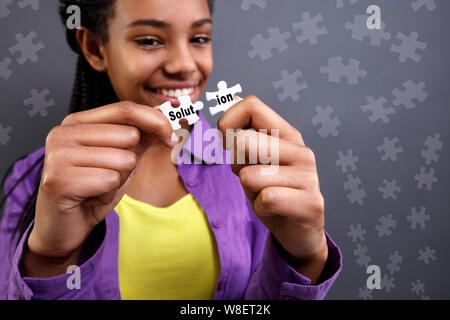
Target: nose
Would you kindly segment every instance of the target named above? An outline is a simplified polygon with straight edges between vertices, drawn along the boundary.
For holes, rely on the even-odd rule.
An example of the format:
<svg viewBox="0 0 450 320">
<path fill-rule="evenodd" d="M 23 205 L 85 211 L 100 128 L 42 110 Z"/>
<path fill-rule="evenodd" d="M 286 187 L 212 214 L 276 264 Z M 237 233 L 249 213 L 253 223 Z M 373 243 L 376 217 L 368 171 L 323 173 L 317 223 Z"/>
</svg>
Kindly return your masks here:
<svg viewBox="0 0 450 320">
<path fill-rule="evenodd" d="M 196 70 L 196 64 L 191 51 L 188 45 L 181 44 L 177 44 L 169 48 L 169 51 L 167 55 L 167 59 L 165 64 L 164 69 L 167 74 L 173 75 L 177 75 L 188 76 Z"/>
</svg>

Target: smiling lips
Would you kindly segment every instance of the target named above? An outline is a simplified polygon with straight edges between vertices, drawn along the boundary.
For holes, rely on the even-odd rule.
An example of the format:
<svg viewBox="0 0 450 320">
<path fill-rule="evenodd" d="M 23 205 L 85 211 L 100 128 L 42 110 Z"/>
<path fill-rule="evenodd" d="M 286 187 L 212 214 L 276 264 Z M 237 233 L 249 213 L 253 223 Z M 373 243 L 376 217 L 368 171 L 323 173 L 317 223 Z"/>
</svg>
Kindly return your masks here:
<svg viewBox="0 0 450 320">
<path fill-rule="evenodd" d="M 197 90 L 199 83 L 197 82 L 172 82 L 170 83 L 161 84 L 157 87 L 146 87 L 146 89 L 150 91 L 154 98 L 156 98 L 161 104 L 169 100 L 174 108 L 179 106 L 179 102 L 178 98 L 182 96 L 189 96 L 193 102 L 197 99 Z"/>
<path fill-rule="evenodd" d="M 172 89 L 156 89 L 156 92 L 165 96 L 169 97 L 173 97 L 177 98 L 181 96 L 189 95 L 193 92 L 195 88 L 193 87 L 189 87 L 191 88 Z"/>
</svg>

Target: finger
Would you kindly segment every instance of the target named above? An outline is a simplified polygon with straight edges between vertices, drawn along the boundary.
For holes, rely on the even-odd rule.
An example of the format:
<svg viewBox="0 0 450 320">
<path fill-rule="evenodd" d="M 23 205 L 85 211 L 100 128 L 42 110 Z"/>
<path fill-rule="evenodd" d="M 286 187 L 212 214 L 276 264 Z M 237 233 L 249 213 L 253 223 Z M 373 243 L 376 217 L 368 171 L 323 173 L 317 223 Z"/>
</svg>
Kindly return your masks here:
<svg viewBox="0 0 450 320">
<path fill-rule="evenodd" d="M 279 129 L 279 138 L 290 141 L 293 143 L 304 145 L 303 139 L 300 133 L 277 113 L 254 96 L 249 96 L 235 104 L 232 108 L 228 109 L 220 118 L 218 122 L 218 127 L 225 138 L 226 135 L 226 129 L 231 129 L 235 130 L 241 128 L 245 129 L 250 128 L 254 128 L 255 130 L 266 129 L 268 130 L 268 134 L 272 134 L 273 129 Z"/>
<path fill-rule="evenodd" d="M 296 189 L 281 187 L 269 187 L 261 190 L 261 191 L 257 196 L 254 203 L 254 208 L 255 212 L 259 217 L 284 216 L 300 223 L 313 221 L 316 217 L 317 214 L 323 213 L 323 197 L 319 194 Z"/>
<path fill-rule="evenodd" d="M 173 147 L 176 143 L 171 140 L 173 131 L 170 122 L 161 112 L 150 107 L 133 103 L 128 101 L 121 102 L 71 114 L 65 118 L 61 125 L 88 124 L 98 124 L 102 123 L 128 125 L 138 128 L 142 133 L 142 139 L 146 140 L 149 145 L 154 136 L 156 136 L 169 147 Z"/>
<path fill-rule="evenodd" d="M 233 96 L 233 100 L 235 100 L 237 102 L 241 101 L 244 99 L 240 97 L 241 96 L 235 95 Z"/>
<path fill-rule="evenodd" d="M 58 126 L 52 129 L 47 137 L 47 141 L 51 141 L 53 145 L 63 145 L 61 146 L 75 145 L 116 148 L 125 149 L 134 147 L 140 141 L 141 135 L 140 131 L 135 127 L 126 125 L 106 124 L 80 124 L 76 125 L 70 125 Z"/>
<path fill-rule="evenodd" d="M 120 185 L 120 174 L 115 170 L 102 168 L 84 167 L 67 167 L 64 171 L 59 172 L 57 177 L 53 176 L 45 176 L 43 183 L 46 188 L 51 188 L 51 190 L 59 190 L 60 194 L 64 197 L 79 203 L 90 197 L 96 197 L 108 193 L 117 191 Z"/>
<path fill-rule="evenodd" d="M 294 164 L 307 168 L 315 169 L 316 166 L 314 154 L 310 148 L 284 140 L 252 130 L 239 130 L 234 136 L 232 159 L 233 160 L 232 169 L 236 175 L 240 169 L 250 164 L 294 165 Z"/>
<path fill-rule="evenodd" d="M 48 152 L 47 159 L 47 163 L 54 166 L 62 168 L 68 166 L 102 168 L 114 170 L 120 173 L 120 186 L 124 183 L 132 171 L 136 168 L 138 161 L 138 157 L 134 152 L 126 150 L 103 147 L 89 147 L 79 146 L 75 147 L 71 146 L 67 146 L 54 149 Z M 54 163 L 55 161 L 64 162 L 65 163 Z"/>
<path fill-rule="evenodd" d="M 116 196 L 118 191 L 106 193 L 102 195 L 98 196 L 94 198 L 88 198 L 82 202 L 82 205 L 96 206 L 99 205 L 106 205 L 112 202 Z"/>
<path fill-rule="evenodd" d="M 278 167 L 276 173 L 272 174 L 265 174 L 265 170 L 268 172 L 273 169 L 271 166 L 263 165 L 255 165 L 251 166 L 247 166 L 241 169 L 239 173 L 240 181 L 243 187 L 248 189 L 254 193 L 258 193 L 263 189 L 269 187 L 283 187 L 301 190 L 320 190 L 318 175 L 308 171 L 299 171 L 298 167 L 290 166 L 282 166 Z"/>
<path fill-rule="evenodd" d="M 104 205 L 109 204 L 114 201 L 116 203 L 118 203 L 125 192 L 127 190 L 130 183 L 133 175 L 135 171 L 132 171 L 134 172 L 130 175 L 129 175 L 125 182 L 117 189 L 112 191 L 113 192 L 108 192 L 93 198 L 89 198 L 84 201 L 83 204 L 88 205 Z M 105 217 L 99 217 L 98 220 L 100 221 Z M 120 198 L 116 197 L 120 196 Z"/>
</svg>

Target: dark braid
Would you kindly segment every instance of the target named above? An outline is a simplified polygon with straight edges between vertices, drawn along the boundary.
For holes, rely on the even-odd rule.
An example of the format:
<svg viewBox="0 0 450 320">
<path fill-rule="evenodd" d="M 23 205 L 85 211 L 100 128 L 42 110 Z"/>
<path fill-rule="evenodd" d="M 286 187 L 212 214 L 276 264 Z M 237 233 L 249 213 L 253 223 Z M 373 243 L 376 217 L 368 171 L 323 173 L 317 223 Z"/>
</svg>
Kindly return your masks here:
<svg viewBox="0 0 450 320">
<path fill-rule="evenodd" d="M 78 55 L 77 65 L 69 113 L 82 111 L 117 102 L 118 100 L 110 82 L 109 78 L 105 72 L 98 72 L 91 67 L 85 58 L 76 39 L 76 30 L 66 28 L 66 38 L 69 45 Z M 104 43 L 109 40 L 107 30 L 107 21 L 114 13 L 114 4 L 117 0 L 99 0 L 95 1 L 89 0 L 80 0 L 76 1 L 70 0 L 61 0 L 60 11 L 60 15 L 63 23 L 65 23 L 67 16 L 67 8 L 74 3 L 80 7 L 82 14 L 82 25 L 89 29 L 92 33 Z"/>
<path fill-rule="evenodd" d="M 98 107 L 104 105 L 116 102 L 117 98 L 106 73 L 100 73 L 91 68 L 84 56 L 76 40 L 76 30 L 66 29 L 66 38 L 69 45 L 78 55 L 78 58 L 69 110 L 69 114 Z M 67 18 L 67 8 L 71 5 L 78 5 L 82 13 L 82 25 L 88 28 L 104 42 L 108 41 L 107 32 L 107 20 L 109 16 L 113 14 L 113 5 L 116 0 L 60 0 L 60 16 L 64 26 Z M 13 234 L 12 241 L 16 240 L 16 245 L 35 216 L 36 201 L 42 175 L 45 154 L 33 163 L 30 167 L 16 182 L 0 201 L 0 208 L 5 204 L 6 200 L 19 184 L 34 170 L 39 166 L 39 170 L 36 178 L 33 192 L 28 198 L 25 206 L 20 216 Z M 27 154 L 14 162 L 7 171 L 3 178 L 2 185 L 3 186 L 15 163 L 25 158 L 29 155 Z"/>
<path fill-rule="evenodd" d="M 86 110 L 113 103 L 118 101 L 109 79 L 106 73 L 98 72 L 91 68 L 89 64 L 86 60 L 83 55 L 78 57 L 75 83 L 73 89 L 71 106 L 68 113 L 72 113 Z"/>
<path fill-rule="evenodd" d="M 76 39 L 76 30 L 66 29 L 66 39 L 71 49 L 77 53 L 78 57 L 72 94 L 70 101 L 69 114 L 77 112 L 92 109 L 101 106 L 110 104 L 118 101 L 117 97 L 106 72 L 98 72 L 91 67 L 85 58 Z M 108 42 L 108 19 L 114 15 L 114 5 L 117 0 L 60 0 L 60 5 L 59 12 L 64 27 L 68 18 L 67 9 L 70 5 L 76 5 L 80 7 L 81 11 L 81 24 L 88 29 L 104 43 Z M 30 167 L 17 181 L 0 201 L 0 210 L 9 196 L 20 183 L 39 165 L 39 168 L 33 192 L 29 197 L 25 206 L 20 216 L 12 238 L 16 238 L 16 245 L 35 216 L 36 201 L 42 175 L 45 155 L 43 155 L 33 163 Z M 3 186 L 15 163 L 25 158 L 30 154 L 26 154 L 12 164 L 7 171 L 3 178 L 2 185 Z M 213 12 L 213 8 L 214 0 L 208 0 L 210 11 Z"/>
</svg>

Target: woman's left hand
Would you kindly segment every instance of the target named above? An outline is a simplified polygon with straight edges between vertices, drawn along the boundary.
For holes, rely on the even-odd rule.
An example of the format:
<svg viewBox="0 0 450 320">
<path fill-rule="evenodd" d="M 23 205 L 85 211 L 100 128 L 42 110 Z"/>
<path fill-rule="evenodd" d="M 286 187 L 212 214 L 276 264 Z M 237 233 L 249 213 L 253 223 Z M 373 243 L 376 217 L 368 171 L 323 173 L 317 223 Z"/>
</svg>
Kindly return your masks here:
<svg viewBox="0 0 450 320">
<path fill-rule="evenodd" d="M 311 279 L 313 283 L 317 281 L 328 257 L 328 250 L 326 238 L 324 231 L 324 200 L 320 190 L 315 158 L 313 151 L 305 146 L 301 133 L 292 126 L 274 111 L 254 96 L 249 96 L 236 104 L 222 115 L 218 123 L 218 127 L 224 137 L 227 137 L 227 129 L 235 130 L 243 128 L 234 137 L 234 150 L 241 150 L 236 147 L 245 144 L 245 164 L 236 163 L 238 153 L 235 152 L 235 160 L 232 165 L 233 172 L 238 176 L 252 207 L 253 211 L 293 259 L 295 269 Z M 251 157 L 251 153 L 256 154 L 270 154 L 273 160 L 276 151 L 279 157 L 279 168 L 269 164 L 261 164 L 259 155 L 256 164 L 248 161 Z M 277 139 L 274 145 L 279 147 L 274 150 L 270 150 L 270 143 L 268 139 Z M 257 131 L 261 129 L 266 129 L 268 135 Z M 274 129 L 278 129 L 279 137 L 274 136 Z M 268 147 L 270 151 L 259 149 Z M 249 139 L 244 144 L 242 139 Z"/>
</svg>

